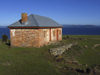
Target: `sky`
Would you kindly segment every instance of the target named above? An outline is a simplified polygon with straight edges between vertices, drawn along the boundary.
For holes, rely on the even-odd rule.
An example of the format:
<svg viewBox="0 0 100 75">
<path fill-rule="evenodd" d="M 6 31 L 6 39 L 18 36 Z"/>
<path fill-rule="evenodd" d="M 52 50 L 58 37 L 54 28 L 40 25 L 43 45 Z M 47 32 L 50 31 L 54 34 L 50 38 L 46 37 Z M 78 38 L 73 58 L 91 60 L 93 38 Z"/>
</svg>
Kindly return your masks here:
<svg viewBox="0 0 100 75">
<path fill-rule="evenodd" d="M 41 15 L 42 16 L 46 16 L 51 18 L 56 21 L 60 24 L 78 25 L 80 24 L 81 25 L 100 25 L 100 0 L 0 0 L 0 25 L 6 26 L 4 25 L 9 25 L 15 22 L 21 18 L 21 13 L 25 13 L 24 12 L 28 14 L 28 15 L 33 14 Z"/>
</svg>

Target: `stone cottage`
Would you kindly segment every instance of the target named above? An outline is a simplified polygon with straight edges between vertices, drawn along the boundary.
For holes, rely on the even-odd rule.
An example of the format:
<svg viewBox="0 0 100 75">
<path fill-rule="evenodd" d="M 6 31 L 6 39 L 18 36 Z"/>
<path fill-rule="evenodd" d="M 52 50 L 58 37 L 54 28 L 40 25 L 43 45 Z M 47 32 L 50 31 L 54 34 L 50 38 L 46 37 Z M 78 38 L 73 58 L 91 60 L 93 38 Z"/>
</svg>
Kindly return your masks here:
<svg viewBox="0 0 100 75">
<path fill-rule="evenodd" d="M 32 14 L 28 16 L 27 17 L 27 13 L 22 13 L 21 15 L 21 19 L 18 21 L 8 26 L 10 29 L 10 30 L 11 46 L 20 47 L 40 47 L 44 45 L 46 45 L 51 42 L 53 41 L 54 42 L 62 40 L 62 25 L 59 25 L 58 23 L 51 19 L 47 17 L 36 15 Z"/>
</svg>

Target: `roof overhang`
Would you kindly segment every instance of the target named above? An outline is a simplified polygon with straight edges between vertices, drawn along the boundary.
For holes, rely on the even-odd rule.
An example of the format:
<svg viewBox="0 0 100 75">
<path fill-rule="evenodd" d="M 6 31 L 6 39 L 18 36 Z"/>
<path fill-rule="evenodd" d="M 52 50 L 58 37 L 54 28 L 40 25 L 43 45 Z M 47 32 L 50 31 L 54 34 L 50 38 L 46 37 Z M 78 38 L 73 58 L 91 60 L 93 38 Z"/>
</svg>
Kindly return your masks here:
<svg viewBox="0 0 100 75">
<path fill-rule="evenodd" d="M 9 27 L 7 28 L 14 29 L 37 29 L 50 28 L 62 28 L 64 26 L 61 26 L 57 27 Z"/>
</svg>

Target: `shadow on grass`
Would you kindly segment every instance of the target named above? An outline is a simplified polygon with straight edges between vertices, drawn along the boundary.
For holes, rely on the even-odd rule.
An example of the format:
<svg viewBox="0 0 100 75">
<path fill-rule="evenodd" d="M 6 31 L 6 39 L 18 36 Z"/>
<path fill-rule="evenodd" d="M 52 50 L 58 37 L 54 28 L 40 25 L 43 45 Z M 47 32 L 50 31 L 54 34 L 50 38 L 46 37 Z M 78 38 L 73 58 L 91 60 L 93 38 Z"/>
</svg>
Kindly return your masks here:
<svg viewBox="0 0 100 75">
<path fill-rule="evenodd" d="M 9 42 L 5 43 L 5 44 L 10 47 L 12 45 L 10 44 L 12 43 Z"/>
</svg>

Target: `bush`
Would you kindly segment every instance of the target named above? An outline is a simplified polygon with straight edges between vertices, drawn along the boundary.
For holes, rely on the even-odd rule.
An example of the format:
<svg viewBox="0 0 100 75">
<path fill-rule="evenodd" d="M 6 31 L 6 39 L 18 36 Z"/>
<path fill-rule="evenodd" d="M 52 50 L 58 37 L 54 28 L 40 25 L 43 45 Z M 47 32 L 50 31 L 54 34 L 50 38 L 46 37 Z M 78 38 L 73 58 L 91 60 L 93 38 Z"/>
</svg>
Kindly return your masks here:
<svg viewBox="0 0 100 75">
<path fill-rule="evenodd" d="M 69 35 L 65 36 L 67 35 L 63 36 L 63 40 L 64 38 L 65 40 L 70 38 Z"/>
<path fill-rule="evenodd" d="M 7 43 L 8 40 L 8 36 L 6 35 L 2 35 L 2 42 Z"/>
<path fill-rule="evenodd" d="M 66 38 L 70 38 L 67 34 Z"/>
</svg>

